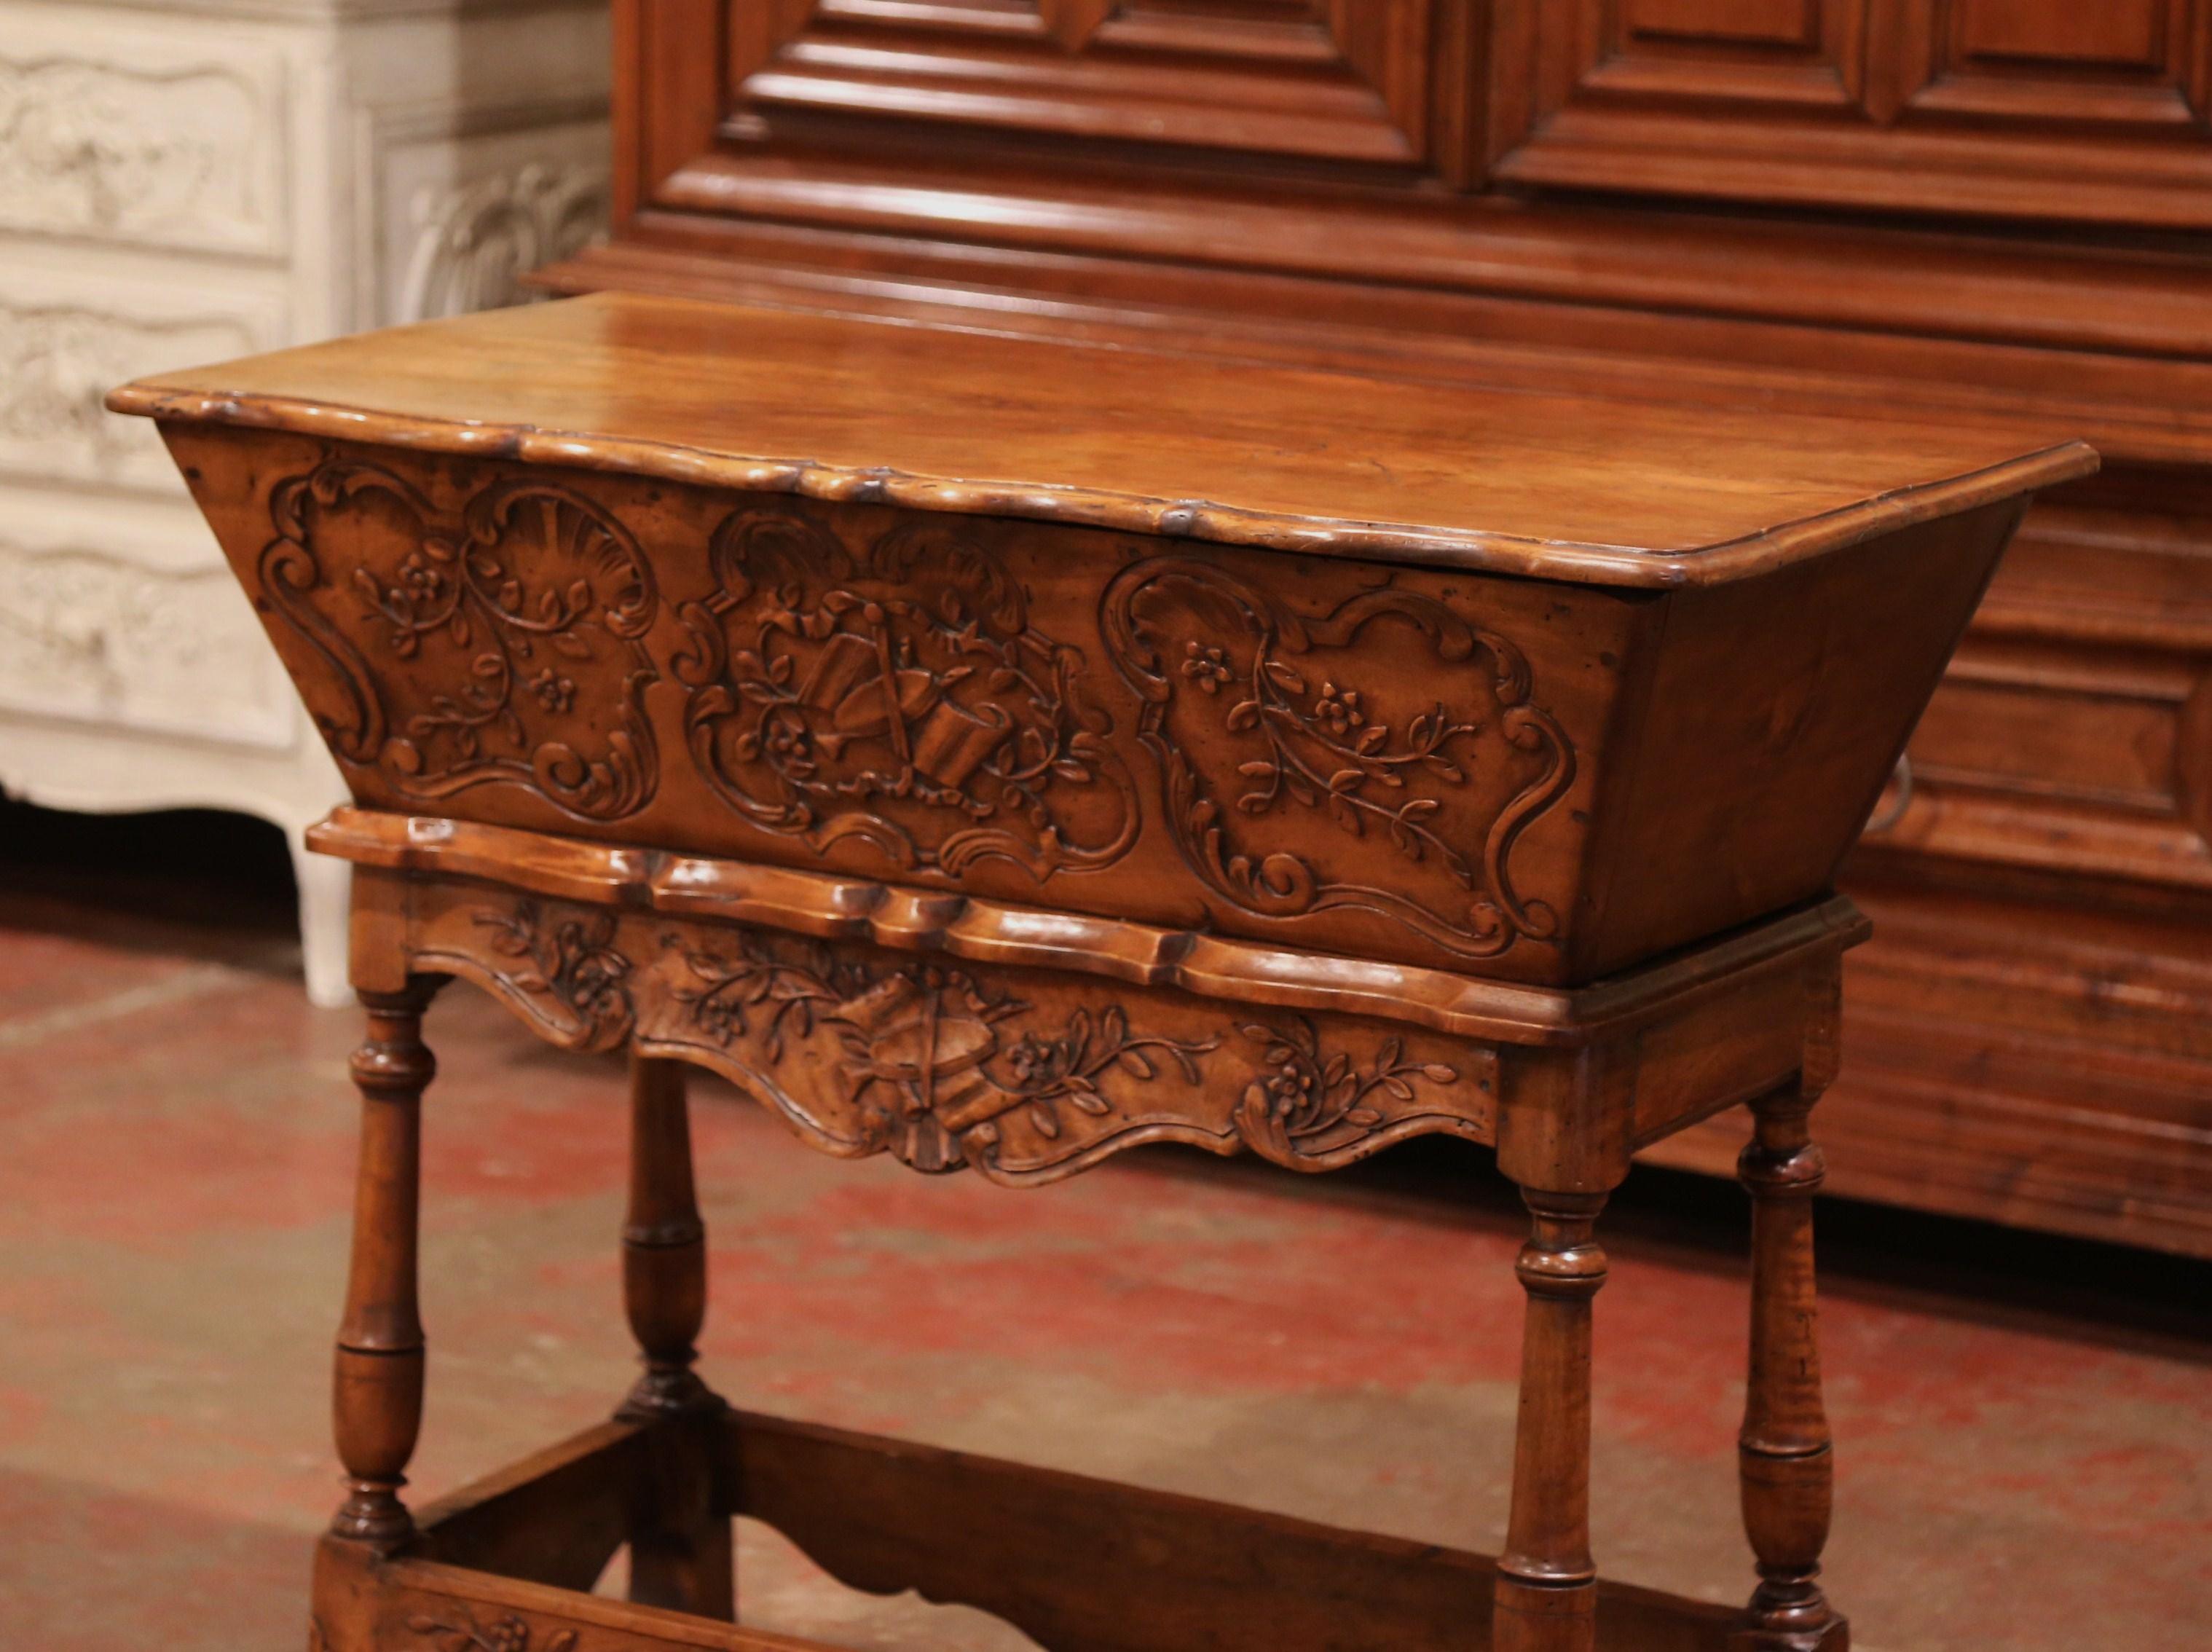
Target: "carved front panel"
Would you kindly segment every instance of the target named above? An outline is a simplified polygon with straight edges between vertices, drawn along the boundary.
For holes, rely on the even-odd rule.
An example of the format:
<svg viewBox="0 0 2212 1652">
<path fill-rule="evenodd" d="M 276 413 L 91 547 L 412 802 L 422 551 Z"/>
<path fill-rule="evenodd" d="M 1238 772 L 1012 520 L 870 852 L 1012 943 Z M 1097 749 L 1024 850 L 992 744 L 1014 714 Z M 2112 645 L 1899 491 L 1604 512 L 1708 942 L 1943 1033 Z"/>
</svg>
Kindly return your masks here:
<svg viewBox="0 0 2212 1652">
<path fill-rule="evenodd" d="M 1028 594 L 963 521 L 910 520 L 850 551 L 828 524 L 777 507 L 738 511 L 717 528 L 709 552 L 717 588 L 681 616 L 694 645 L 675 665 L 690 690 L 685 720 L 690 748 L 708 785 L 750 822 L 819 850 L 850 837 L 870 845 L 900 870 L 960 873 L 980 860 L 1009 859 L 1041 880 L 1058 870 L 1101 868 L 1122 857 L 1139 829 L 1138 797 L 1078 649 L 1031 622 Z"/>
<path fill-rule="evenodd" d="M 1150 557 L 1127 568 L 1104 596 L 1103 624 L 1115 662 L 1145 704 L 1139 731 L 1162 771 L 1164 824 L 1194 872 L 1229 902 L 1257 912 L 1297 915 L 1348 908 L 1387 914 L 1453 952 L 1480 958 L 1559 935 L 1559 912 L 1515 888 L 1514 847 L 1522 829 L 1560 799 L 1575 778 L 1573 744 L 1540 701 L 1527 655 L 1513 642 L 1425 592 L 1392 588 L 1358 591 L 1325 611 L 1304 614 L 1205 560 Z"/>
<path fill-rule="evenodd" d="M 373 464 L 334 459 L 278 482 L 268 501 L 274 536 L 260 551 L 256 574 L 265 612 L 321 658 L 342 700 L 337 715 L 319 720 L 335 754 L 408 799 L 428 801 L 500 780 L 524 789 L 576 819 L 617 820 L 637 812 L 657 783 L 655 746 L 638 697 L 655 672 L 641 643 L 658 607 L 651 568 L 628 530 L 582 491 L 520 476 L 475 490 L 459 511 L 441 509 L 398 472 Z"/>
<path fill-rule="evenodd" d="M 854 874 L 1313 947 L 1541 980 L 1564 975 L 1611 705 L 1646 631 L 1650 604 L 1592 590 L 1198 545 L 1102 531 L 692 489 L 611 476 L 328 447 L 294 437 L 257 437 L 252 470 L 188 431 L 172 439 L 356 794 L 364 804 Z"/>
<path fill-rule="evenodd" d="M 1495 1099 L 1495 1057 L 1489 1050 L 1415 1030 L 1215 1003 L 1178 993 L 1133 991 L 1042 972 L 1008 971 L 739 926 L 691 922 L 494 892 L 432 885 L 418 894 L 408 948 L 416 969 L 461 974 L 492 989 L 544 1036 L 571 1048 L 606 1049 L 631 1041 L 649 1052 L 680 1055 L 727 1075 L 817 1146 L 848 1157 L 888 1152 L 927 1172 L 971 1168 L 1007 1183 L 1056 1180 L 1124 1147 L 1177 1140 L 1222 1153 L 1249 1151 L 1294 1169 L 1321 1170 L 1350 1163 L 1413 1134 L 1440 1132 L 1489 1140 Z"/>
</svg>

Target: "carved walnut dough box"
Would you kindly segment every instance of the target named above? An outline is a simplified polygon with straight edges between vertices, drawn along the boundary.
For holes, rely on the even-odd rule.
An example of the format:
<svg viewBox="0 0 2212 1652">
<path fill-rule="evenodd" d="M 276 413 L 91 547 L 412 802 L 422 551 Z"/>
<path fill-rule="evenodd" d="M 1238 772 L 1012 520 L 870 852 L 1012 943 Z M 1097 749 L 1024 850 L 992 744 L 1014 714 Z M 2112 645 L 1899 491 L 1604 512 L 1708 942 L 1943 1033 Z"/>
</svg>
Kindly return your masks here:
<svg viewBox="0 0 2212 1652">
<path fill-rule="evenodd" d="M 840 1576 L 1000 1609 L 1048 1645 L 1462 1648 L 1579 1652 L 1668 1614 L 1595 1580 L 1587 1540 L 1589 1303 L 1605 1272 L 1591 1226 L 1637 1145 L 1741 1101 L 1755 1114 L 1753 1357 L 1742 1451 L 1745 1511 L 1765 1581 L 1740 1619 L 1678 1602 L 1667 1645 L 1841 1652 L 1849 1635 L 1814 1581 L 1827 1520 L 1827 1441 L 1813 1349 L 1808 1109 L 1833 1072 L 1837 960 L 1864 924 L 1830 888 L 2033 490 L 2094 468 L 2078 442 L 2024 453 L 2001 435 L 1351 376 L 863 317 L 605 295 L 349 339 L 132 385 L 111 399 L 161 428 L 353 791 L 313 841 L 356 862 L 353 974 L 368 1009 L 362 1188 L 337 1396 L 349 1494 L 325 1542 L 315 1606 L 323 1645 L 761 1646 L 662 1607 L 729 1619 L 728 1515 L 781 1521 Z M 1036 1182 L 1160 1139 L 1325 1169 L 1424 1130 L 1492 1143 L 1532 1212 L 1522 1396 L 1507 1551 L 1490 1562 L 1014 1468 L 930 1458 L 935 1488 L 870 1498 L 909 1449 L 720 1411 L 689 1368 L 705 1288 L 676 1058 L 726 1072 L 823 1148 Z M 415 1519 L 397 1497 L 421 1409 L 412 1194 L 428 995 L 452 975 L 478 981 L 556 1042 L 635 1054 L 630 1309 L 648 1368 L 623 1418 Z M 714 1491 L 673 1472 L 643 1443 L 680 1422 L 721 1430 Z M 628 1533 L 634 1605 L 580 1594 Z M 1248 1548 L 1316 1554 L 1253 1587 Z"/>
<path fill-rule="evenodd" d="M 2022 455 L 1999 436 L 1362 378 L 856 317 L 608 295 L 333 342 L 126 386 L 111 404 L 155 418 L 361 805 L 321 829 L 319 845 L 366 864 L 479 870 L 595 843 L 635 849 L 539 877 L 544 894 L 581 880 L 607 902 L 708 908 L 793 931 L 1049 963 L 1240 999 L 1382 1007 L 1443 1027 L 1520 1003 L 1482 984 L 1577 987 L 1826 896 L 2033 490 L 2094 465 L 2078 442 Z M 573 978 L 583 942 L 532 910 L 509 920 L 512 957 L 544 956 L 534 973 L 487 962 L 485 930 L 453 913 L 447 971 L 558 985 L 521 1007 L 567 1039 L 622 1036 Z M 846 1098 L 807 1099 L 753 1062 L 724 1061 L 826 1145 L 959 1163 L 962 1129 L 891 1134 Z M 1061 1131 L 1012 1142 L 986 1116 L 996 1169 L 1010 1177 L 1058 1169 L 1105 1125 Z M 1414 1122 L 1383 1090 L 1384 1127 L 1308 1133 L 1300 1163 L 1370 1150 Z M 663 996 L 679 1007 L 714 986 L 672 962 Z M 1526 999 L 1524 1019 L 1578 1016 L 1558 993 Z M 1458 1106 L 1425 1127 L 1488 1133 Z"/>
<path fill-rule="evenodd" d="M 1582 983 L 1820 894 L 1866 817 L 2031 491 L 2094 466 L 2079 443 L 2022 456 L 1998 438 L 1753 411 L 1740 415 L 1341 376 L 847 318 L 607 295 L 293 350 L 130 386 L 112 402 L 161 426 L 362 805 L 854 875 L 1528 983 Z"/>
</svg>

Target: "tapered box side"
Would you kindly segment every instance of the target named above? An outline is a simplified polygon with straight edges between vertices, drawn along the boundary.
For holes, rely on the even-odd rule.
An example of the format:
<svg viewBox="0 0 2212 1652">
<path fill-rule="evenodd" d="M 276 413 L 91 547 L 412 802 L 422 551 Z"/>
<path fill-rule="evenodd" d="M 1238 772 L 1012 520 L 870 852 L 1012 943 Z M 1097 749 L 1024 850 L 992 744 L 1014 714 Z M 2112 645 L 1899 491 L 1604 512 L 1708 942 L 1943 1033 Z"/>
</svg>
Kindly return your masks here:
<svg viewBox="0 0 2212 1652">
<path fill-rule="evenodd" d="M 1923 705 L 2017 512 L 2009 503 L 1940 519 L 1732 582 L 1662 591 L 1303 555 L 1061 524 L 811 498 L 232 427 L 165 422 L 173 449 L 360 805 L 805 868 L 1540 985 L 1585 981 L 1822 893 Z"/>
<path fill-rule="evenodd" d="M 1631 756 L 1609 775 L 1601 831 L 1583 884 L 1588 902 L 1569 970 L 1577 981 L 1603 976 L 1701 936 L 1726 930 L 1827 890 L 1895 767 L 2026 507 L 2015 499 L 1923 523 L 1752 579 L 1674 592 L 1664 598 L 1649 679 L 1624 698 L 1632 725 L 1615 744 Z"/>
</svg>

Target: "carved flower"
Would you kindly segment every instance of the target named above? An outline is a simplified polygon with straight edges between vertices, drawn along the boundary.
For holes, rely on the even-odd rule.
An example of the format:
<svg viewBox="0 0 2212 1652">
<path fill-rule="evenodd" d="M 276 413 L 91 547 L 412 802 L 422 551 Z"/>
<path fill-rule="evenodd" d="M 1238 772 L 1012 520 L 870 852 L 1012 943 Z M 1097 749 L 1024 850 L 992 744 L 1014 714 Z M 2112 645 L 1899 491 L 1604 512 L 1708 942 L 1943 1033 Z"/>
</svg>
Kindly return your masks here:
<svg viewBox="0 0 2212 1652">
<path fill-rule="evenodd" d="M 1186 658 L 1181 667 L 1182 674 L 1206 694 L 1215 694 L 1231 679 L 1231 672 L 1225 651 L 1218 646 L 1202 645 L 1194 640 L 1187 645 Z"/>
<path fill-rule="evenodd" d="M 417 550 L 410 553 L 399 566 L 398 575 L 402 587 L 420 603 L 434 603 L 445 590 L 446 574 L 422 551 Z"/>
<path fill-rule="evenodd" d="M 1007 1052 L 1009 1066 L 1018 1082 L 1025 1084 L 1051 1075 L 1054 1066 L 1053 1046 L 1034 1035 L 1025 1035 Z"/>
<path fill-rule="evenodd" d="M 572 679 L 557 675 L 548 666 L 529 680 L 527 685 L 544 709 L 552 714 L 566 714 L 573 705 L 575 686 Z"/>
<path fill-rule="evenodd" d="M 807 762 L 812 757 L 812 741 L 809 732 L 803 725 L 787 719 L 778 719 L 770 724 L 766 732 L 765 747 L 772 757 L 787 761 Z"/>
<path fill-rule="evenodd" d="M 1325 682 L 1314 706 L 1313 715 L 1317 721 L 1326 723 L 1335 735 L 1341 737 L 1364 726 L 1365 721 L 1358 691 L 1352 689 L 1340 690 L 1333 682 Z"/>
<path fill-rule="evenodd" d="M 1254 1082 L 1264 1097 L 1269 1112 L 1276 1118 L 1285 1120 L 1303 1117 L 1316 1102 L 1321 1076 L 1308 1060 L 1296 1057 Z"/>
</svg>

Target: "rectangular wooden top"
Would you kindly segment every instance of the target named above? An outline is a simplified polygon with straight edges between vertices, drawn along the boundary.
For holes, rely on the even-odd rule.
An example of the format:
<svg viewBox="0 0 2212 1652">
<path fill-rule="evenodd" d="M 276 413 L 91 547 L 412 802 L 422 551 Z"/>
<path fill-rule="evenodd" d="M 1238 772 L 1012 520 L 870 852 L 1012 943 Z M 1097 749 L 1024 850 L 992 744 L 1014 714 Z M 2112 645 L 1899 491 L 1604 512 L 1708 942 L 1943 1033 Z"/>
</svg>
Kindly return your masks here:
<svg viewBox="0 0 2212 1652">
<path fill-rule="evenodd" d="M 2079 441 L 2029 450 L 1998 433 L 1844 420 L 1763 407 L 1735 412 L 1309 370 L 850 315 L 608 294 L 378 332 L 137 382 L 109 398 L 113 410 L 170 420 L 234 423 L 402 446 L 642 474 L 708 485 L 1095 525 L 1130 531 L 1620 586 L 1666 586 L 1728 580 L 2089 472 L 2096 456 Z"/>
</svg>

